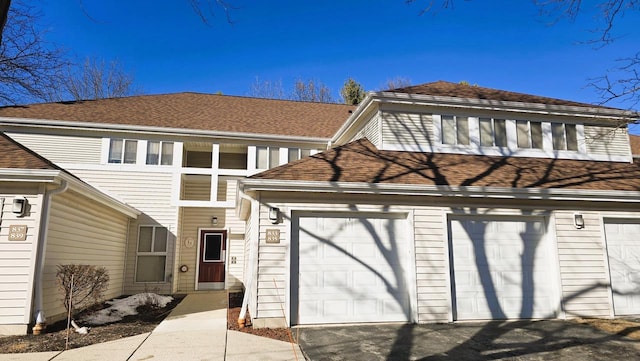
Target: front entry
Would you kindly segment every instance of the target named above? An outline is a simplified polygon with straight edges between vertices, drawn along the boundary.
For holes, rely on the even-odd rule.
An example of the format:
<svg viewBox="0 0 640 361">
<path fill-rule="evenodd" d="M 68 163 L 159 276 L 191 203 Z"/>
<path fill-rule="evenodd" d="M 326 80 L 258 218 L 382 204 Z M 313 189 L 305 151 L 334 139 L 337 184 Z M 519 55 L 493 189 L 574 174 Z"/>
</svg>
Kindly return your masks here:
<svg viewBox="0 0 640 361">
<path fill-rule="evenodd" d="M 200 230 L 198 282 L 198 290 L 224 289 L 225 285 L 225 271 L 226 245 L 227 233 L 223 230 Z"/>
</svg>

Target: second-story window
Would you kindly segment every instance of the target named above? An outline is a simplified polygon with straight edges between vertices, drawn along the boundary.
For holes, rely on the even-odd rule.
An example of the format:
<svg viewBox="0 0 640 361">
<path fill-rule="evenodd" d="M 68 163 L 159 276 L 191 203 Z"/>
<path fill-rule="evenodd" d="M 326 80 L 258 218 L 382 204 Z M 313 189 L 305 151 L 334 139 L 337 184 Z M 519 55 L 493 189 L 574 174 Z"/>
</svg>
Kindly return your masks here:
<svg viewBox="0 0 640 361">
<path fill-rule="evenodd" d="M 294 148 L 289 148 L 288 151 L 288 162 L 290 162 L 310 156 L 312 150 L 308 149 Z"/>
<path fill-rule="evenodd" d="M 577 151 L 578 149 L 577 135 L 576 124 L 551 123 L 553 150 L 566 150 Z"/>
<path fill-rule="evenodd" d="M 279 147 L 273 147 L 257 146 L 256 149 L 256 169 L 267 169 L 275 167 L 279 165 Z"/>
<path fill-rule="evenodd" d="M 147 146 L 146 165 L 172 165 L 173 161 L 173 142 L 148 141 Z"/>
<path fill-rule="evenodd" d="M 108 163 L 117 164 L 135 164 L 137 155 L 137 140 L 115 139 L 111 139 L 110 142 L 109 154 L 108 159 Z"/>
<path fill-rule="evenodd" d="M 469 145 L 469 121 L 467 117 L 448 115 L 441 115 L 442 143 L 445 144 L 452 144 Z"/>
<path fill-rule="evenodd" d="M 480 142 L 482 146 L 491 147 L 489 146 L 505 147 L 507 146 L 507 142 L 506 121 L 503 119 L 483 118 L 479 118 L 480 136 Z"/>
<path fill-rule="evenodd" d="M 542 123 L 538 122 L 522 120 L 516 120 L 517 138 L 517 143 L 519 148 L 529 148 L 542 149 L 543 147 Z"/>
</svg>

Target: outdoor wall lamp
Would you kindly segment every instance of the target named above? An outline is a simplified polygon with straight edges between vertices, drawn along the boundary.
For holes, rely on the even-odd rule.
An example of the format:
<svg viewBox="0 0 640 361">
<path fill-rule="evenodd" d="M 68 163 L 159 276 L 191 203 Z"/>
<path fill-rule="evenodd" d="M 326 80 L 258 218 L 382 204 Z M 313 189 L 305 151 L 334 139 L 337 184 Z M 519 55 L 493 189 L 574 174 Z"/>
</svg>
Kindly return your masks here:
<svg viewBox="0 0 640 361">
<path fill-rule="evenodd" d="M 214 217 L 216 216 L 212 217 L 211 221 L 212 225 L 217 225 L 218 223 L 218 217 Z"/>
<path fill-rule="evenodd" d="M 18 196 L 13 199 L 12 212 L 13 213 L 17 215 L 19 217 L 21 217 L 25 215 L 27 209 L 28 203 L 27 199 L 24 197 Z"/>
<path fill-rule="evenodd" d="M 268 215 L 269 220 L 274 224 L 278 223 L 279 221 L 279 208 L 274 207 L 270 207 Z"/>
<path fill-rule="evenodd" d="M 585 222 L 582 214 L 577 213 L 575 214 L 574 215 L 574 222 L 575 226 L 577 229 L 581 229 L 585 227 Z"/>
</svg>

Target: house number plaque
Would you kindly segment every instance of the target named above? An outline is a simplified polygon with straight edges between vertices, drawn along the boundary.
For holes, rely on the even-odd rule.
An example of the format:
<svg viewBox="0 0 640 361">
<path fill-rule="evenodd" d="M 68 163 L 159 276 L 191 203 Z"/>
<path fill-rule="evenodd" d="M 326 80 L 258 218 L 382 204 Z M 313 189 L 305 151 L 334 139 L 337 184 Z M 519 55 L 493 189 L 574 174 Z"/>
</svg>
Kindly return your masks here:
<svg viewBox="0 0 640 361">
<path fill-rule="evenodd" d="M 10 225 L 9 228 L 9 241 L 24 241 L 26 240 L 27 232 L 27 226 L 25 225 Z"/>
<path fill-rule="evenodd" d="M 280 242 L 280 230 L 278 229 L 267 229 L 266 232 L 266 243 L 275 244 L 279 244 Z"/>
</svg>

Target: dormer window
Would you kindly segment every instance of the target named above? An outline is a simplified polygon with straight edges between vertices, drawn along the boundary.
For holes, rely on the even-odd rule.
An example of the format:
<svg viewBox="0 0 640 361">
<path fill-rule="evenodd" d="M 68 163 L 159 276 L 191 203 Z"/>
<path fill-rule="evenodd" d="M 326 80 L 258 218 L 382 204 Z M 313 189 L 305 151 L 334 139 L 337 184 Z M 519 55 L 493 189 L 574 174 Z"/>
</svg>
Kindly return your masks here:
<svg viewBox="0 0 640 361">
<path fill-rule="evenodd" d="M 507 142 L 506 121 L 503 119 L 483 118 L 479 118 L 480 136 L 480 141 L 482 146 L 489 147 L 493 146 L 500 147 L 507 147 Z"/>
<path fill-rule="evenodd" d="M 566 150 L 577 151 L 578 149 L 577 132 L 575 124 L 551 123 L 552 138 L 553 150 Z"/>
<path fill-rule="evenodd" d="M 460 145 L 470 145 L 469 130 L 469 121 L 468 117 L 449 115 L 441 115 L 442 142 L 443 144 Z"/>
<path fill-rule="evenodd" d="M 526 148 L 543 149 L 543 144 L 542 123 L 538 122 L 523 120 L 517 120 L 516 123 L 517 136 L 517 140 L 518 148 Z"/>
</svg>

